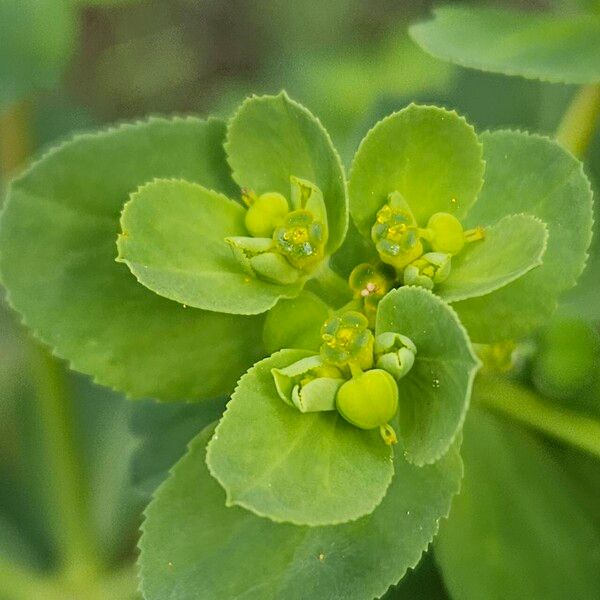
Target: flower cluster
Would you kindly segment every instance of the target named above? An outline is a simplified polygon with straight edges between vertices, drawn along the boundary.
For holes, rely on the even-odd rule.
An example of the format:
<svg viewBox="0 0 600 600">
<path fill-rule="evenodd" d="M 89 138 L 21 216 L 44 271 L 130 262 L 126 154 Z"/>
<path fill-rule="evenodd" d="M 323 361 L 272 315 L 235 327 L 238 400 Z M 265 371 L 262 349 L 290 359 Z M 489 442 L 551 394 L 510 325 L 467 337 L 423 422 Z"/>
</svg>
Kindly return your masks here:
<svg viewBox="0 0 600 600">
<path fill-rule="evenodd" d="M 324 248 L 327 241 L 327 216 L 322 194 L 319 188 L 309 182 L 292 176 L 290 202 L 282 194 L 275 192 L 266 192 L 259 196 L 251 190 L 242 190 L 242 198 L 247 207 L 244 222 L 250 237 L 244 236 L 227 237 L 226 241 L 231 245 L 235 257 L 248 273 L 270 282 L 281 284 L 293 284 L 311 272 L 324 259 Z"/>
<path fill-rule="evenodd" d="M 271 369 L 278 394 L 283 401 L 298 408 L 301 412 L 309 412 L 337 410 L 346 421 L 359 428 L 368 430 L 378 428 L 386 444 L 397 444 L 397 436 L 389 422 L 396 414 L 398 407 L 398 391 L 397 382 L 409 372 L 414 362 L 416 347 L 408 337 L 390 332 L 375 337 L 369 327 L 369 320 L 360 312 L 346 311 L 327 320 L 321 329 L 323 342 L 320 349 L 320 354 L 300 360 L 285 368 Z"/>
</svg>

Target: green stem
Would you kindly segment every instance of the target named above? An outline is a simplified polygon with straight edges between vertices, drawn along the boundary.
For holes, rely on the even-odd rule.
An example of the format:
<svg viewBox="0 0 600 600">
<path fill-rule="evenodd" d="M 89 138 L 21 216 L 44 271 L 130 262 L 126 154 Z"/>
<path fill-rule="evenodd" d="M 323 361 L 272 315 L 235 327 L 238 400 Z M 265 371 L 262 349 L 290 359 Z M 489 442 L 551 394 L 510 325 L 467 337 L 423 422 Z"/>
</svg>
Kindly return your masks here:
<svg viewBox="0 0 600 600">
<path fill-rule="evenodd" d="M 600 421 L 588 416 L 563 409 L 551 403 L 534 392 L 508 380 L 495 376 L 480 375 L 476 380 L 473 395 L 474 400 L 558 439 L 600 457 Z"/>
<path fill-rule="evenodd" d="M 89 511 L 88 492 L 85 485 L 82 466 L 78 460 L 79 452 L 75 439 L 74 428 L 73 402 L 63 367 L 45 349 L 37 347 L 34 363 L 37 392 L 36 402 L 40 418 L 40 445 L 46 465 L 49 497 L 53 500 L 54 531 L 60 544 L 65 578 L 79 583 L 95 578 L 101 570 L 101 563 L 94 533 L 94 527 Z"/>
<path fill-rule="evenodd" d="M 30 156 L 32 148 L 30 125 L 30 114 L 31 108 L 28 102 L 23 101 L 13 105 L 0 115 L 0 178 L 7 180 L 14 176 Z"/>
<path fill-rule="evenodd" d="M 129 598 L 137 598 L 138 582 L 137 567 L 134 563 L 123 567 L 107 575 L 102 583 L 102 587 L 103 597 L 109 600 L 125 600 Z"/>
<path fill-rule="evenodd" d="M 315 275 L 313 279 L 309 280 L 307 287 L 322 298 L 328 304 L 334 308 L 344 305 L 352 299 L 352 293 L 346 280 L 331 269 L 328 264 L 324 264 L 321 268 Z"/>
<path fill-rule="evenodd" d="M 38 598 L 46 600 L 66 600 L 65 594 L 61 592 L 60 588 L 53 580 L 46 578 L 31 570 L 0 556 L 0 597 L 7 600 L 30 600 Z"/>
<path fill-rule="evenodd" d="M 582 86 L 575 95 L 564 116 L 559 126 L 556 136 L 557 141 L 578 158 L 582 158 L 586 152 L 600 118 L 600 84 Z"/>
</svg>

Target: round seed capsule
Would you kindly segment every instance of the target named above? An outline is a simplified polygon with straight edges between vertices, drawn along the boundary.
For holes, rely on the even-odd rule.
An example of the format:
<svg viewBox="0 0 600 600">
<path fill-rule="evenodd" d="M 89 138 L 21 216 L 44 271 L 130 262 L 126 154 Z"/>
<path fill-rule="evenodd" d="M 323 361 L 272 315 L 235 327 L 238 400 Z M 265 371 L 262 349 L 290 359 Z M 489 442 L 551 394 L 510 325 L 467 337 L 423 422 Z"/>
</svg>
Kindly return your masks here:
<svg viewBox="0 0 600 600">
<path fill-rule="evenodd" d="M 283 221 L 288 212 L 288 203 L 286 199 L 282 194 L 275 192 L 268 192 L 261 195 L 252 202 L 247 211 L 245 217 L 245 224 L 248 231 L 253 237 L 271 237 L 275 228 L 279 226 Z"/>
<path fill-rule="evenodd" d="M 372 429 L 384 426 L 393 418 L 397 411 L 398 405 L 398 390 L 395 380 L 387 371 L 380 369 L 374 369 L 365 372 L 353 378 L 342 385 L 339 390 L 336 399 L 336 406 L 342 417 L 355 426 L 364 429 Z"/>
<path fill-rule="evenodd" d="M 427 228 L 430 232 L 431 237 L 430 242 L 432 249 L 436 252 L 440 252 L 455 255 L 463 248 L 465 243 L 463 227 L 459 220 L 451 214 L 440 212 L 431 216 L 428 222 Z"/>
</svg>

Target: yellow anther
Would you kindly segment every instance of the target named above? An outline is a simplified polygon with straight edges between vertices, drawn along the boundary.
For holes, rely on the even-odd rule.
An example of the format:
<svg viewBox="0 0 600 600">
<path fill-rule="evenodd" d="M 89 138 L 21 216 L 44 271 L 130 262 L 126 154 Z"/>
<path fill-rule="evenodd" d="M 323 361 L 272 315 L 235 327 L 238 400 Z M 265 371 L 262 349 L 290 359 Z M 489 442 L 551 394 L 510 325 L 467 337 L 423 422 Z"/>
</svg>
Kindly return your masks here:
<svg viewBox="0 0 600 600">
<path fill-rule="evenodd" d="M 485 239 L 486 234 L 485 227 L 479 226 L 472 229 L 468 230 L 464 232 L 464 238 L 466 242 L 472 242 L 481 240 Z"/>
<path fill-rule="evenodd" d="M 294 243 L 302 243 L 308 240 L 308 232 L 306 228 L 297 227 L 293 229 L 291 237 Z"/>
<path fill-rule="evenodd" d="M 377 216 L 377 222 L 379 223 L 383 223 L 388 222 L 392 215 L 392 210 L 390 206 L 386 205 L 378 211 Z"/>
</svg>

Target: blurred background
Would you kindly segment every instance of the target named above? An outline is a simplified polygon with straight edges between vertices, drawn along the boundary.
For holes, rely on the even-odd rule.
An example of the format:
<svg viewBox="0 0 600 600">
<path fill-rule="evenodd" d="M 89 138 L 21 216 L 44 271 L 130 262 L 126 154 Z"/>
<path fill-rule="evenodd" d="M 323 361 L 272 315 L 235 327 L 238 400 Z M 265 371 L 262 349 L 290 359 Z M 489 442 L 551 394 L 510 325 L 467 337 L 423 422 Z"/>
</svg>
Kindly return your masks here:
<svg viewBox="0 0 600 600">
<path fill-rule="evenodd" d="M 160 0 L 0 0 L 0 197 L 10 178 L 47 148 L 79 131 L 101 128 L 116 121 L 139 119 L 151 114 L 216 114 L 226 118 L 246 95 L 286 91 L 320 117 L 348 165 L 359 140 L 378 119 L 412 101 L 429 102 L 459 110 L 479 129 L 509 127 L 553 134 L 574 88 L 479 73 L 443 63 L 427 56 L 407 37 L 407 24 L 426 16 L 432 3 L 426 0 Z M 133 564 L 141 512 L 150 495 L 205 418 L 194 405 L 162 406 L 150 401 L 133 403 L 66 370 L 64 366 L 47 357 L 30 339 L 2 299 L 0 306 L 0 600 L 18 598 L 5 583 L 22 576 L 15 564 L 52 574 L 59 560 L 57 548 L 64 524 L 61 515 L 62 489 L 51 475 L 46 440 L 57 434 L 48 423 L 55 383 L 66 386 L 73 402 L 67 409 L 76 428 L 66 445 L 74 451 L 88 501 L 89 521 L 99 537 L 105 561 L 116 568 L 101 590 L 81 592 L 75 598 L 135 598 L 137 584 Z M 596 301 L 599 251 L 595 250 L 581 286 L 564 301 L 559 319 L 530 342 L 542 350 L 558 336 L 562 349 L 577 346 L 577 340 L 591 339 L 582 352 L 597 358 L 597 327 L 600 311 Z M 553 381 L 552 357 L 526 373 L 527 383 L 558 403 L 565 400 L 562 383 Z M 573 13 L 588 10 L 595 0 L 496 1 L 498 5 Z M 600 171 L 600 141 L 596 135 L 585 168 L 596 185 Z M 434 567 L 427 562 L 417 575 L 438 585 Z M 568 320 L 587 332 L 574 337 Z M 55 381 L 48 381 L 48 360 L 57 374 Z M 39 598 L 50 598 L 47 588 L 40 588 Z M 207 408 L 217 414 L 223 402 Z"/>
</svg>

